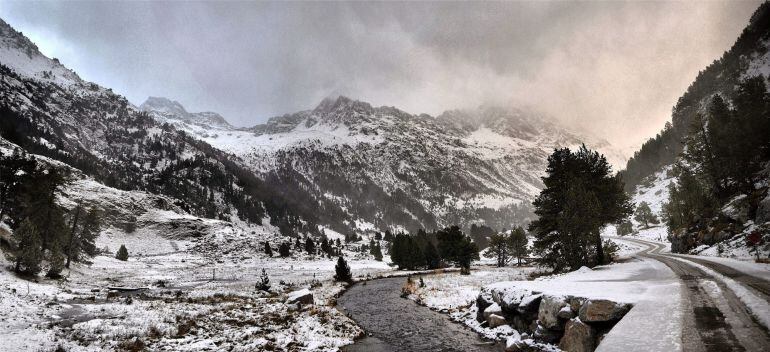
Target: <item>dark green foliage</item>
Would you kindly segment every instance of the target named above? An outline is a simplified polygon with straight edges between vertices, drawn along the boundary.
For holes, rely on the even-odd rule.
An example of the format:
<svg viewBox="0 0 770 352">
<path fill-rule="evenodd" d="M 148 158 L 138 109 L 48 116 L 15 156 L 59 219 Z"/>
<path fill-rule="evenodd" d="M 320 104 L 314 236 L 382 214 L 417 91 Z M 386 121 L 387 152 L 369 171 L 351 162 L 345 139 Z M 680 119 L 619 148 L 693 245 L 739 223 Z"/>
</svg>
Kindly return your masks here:
<svg viewBox="0 0 770 352">
<path fill-rule="evenodd" d="M 516 258 L 518 265 L 521 265 L 523 258 L 527 256 L 529 250 L 527 246 L 528 242 L 526 232 L 522 227 L 518 226 L 508 233 L 502 233 L 491 235 L 489 242 L 489 248 L 485 254 L 489 258 L 493 258 L 497 260 L 497 266 L 502 267 L 507 265 L 511 259 Z"/>
<path fill-rule="evenodd" d="M 480 225 L 472 224 L 470 228 L 469 235 L 481 250 L 489 246 L 490 237 L 497 232 L 490 227 L 485 225 Z"/>
<path fill-rule="evenodd" d="M 289 257 L 291 254 L 291 247 L 289 243 L 287 242 L 282 242 L 279 247 L 279 253 L 280 257 Z"/>
<path fill-rule="evenodd" d="M 641 201 L 637 206 L 636 210 L 634 214 L 634 219 L 641 224 L 644 229 L 648 228 L 652 225 L 660 224 L 658 218 L 652 211 L 649 206 L 647 202 Z"/>
<path fill-rule="evenodd" d="M 452 226 L 436 232 L 436 236 L 438 243 L 438 249 L 442 258 L 448 262 L 452 263 L 461 268 L 465 269 L 469 269 L 472 261 L 479 259 L 479 250 L 476 244 L 472 242 L 470 238 L 463 233 L 458 226 Z"/>
<path fill-rule="evenodd" d="M 352 275 L 349 267 L 347 263 L 342 256 L 339 256 L 335 268 L 335 274 L 334 278 L 336 281 L 347 282 L 352 282 Z"/>
<path fill-rule="evenodd" d="M 764 76 L 746 78 L 735 87 L 732 104 L 727 103 L 721 95 L 711 97 L 705 117 L 696 114 L 690 134 L 686 138 L 687 147 L 682 156 L 684 161 L 674 169 L 678 181 L 670 187 L 669 202 L 664 207 L 665 220 L 669 230 L 678 241 L 672 241 L 672 251 L 685 251 L 696 243 L 683 237 L 688 234 L 724 226 L 726 220 L 719 216 L 719 209 L 736 196 L 746 195 L 749 218 L 753 220 L 764 190 L 755 188 L 764 178 L 762 170 L 770 159 L 767 148 L 770 143 L 770 101 Z"/>
<path fill-rule="evenodd" d="M 633 233 L 633 227 L 631 222 L 626 219 L 624 219 L 618 224 L 616 226 L 617 235 L 620 236 L 625 236 L 630 234 Z"/>
<path fill-rule="evenodd" d="M 428 269 L 436 269 L 441 268 L 441 258 L 436 247 L 434 243 L 429 240 L 425 245 L 423 252 L 425 261 L 425 264 Z"/>
<path fill-rule="evenodd" d="M 617 254 L 620 249 L 619 247 L 615 242 L 608 239 L 605 239 L 603 244 L 604 256 L 607 260 L 608 263 L 613 262 L 617 258 Z"/>
<path fill-rule="evenodd" d="M 127 261 L 129 257 L 129 254 L 125 245 L 121 245 L 116 254 L 115 258 L 122 261 Z"/>
<path fill-rule="evenodd" d="M 522 264 L 522 259 L 528 255 L 529 253 L 527 234 L 524 228 L 520 226 L 516 226 L 513 230 L 511 230 L 509 242 L 512 250 L 512 254 L 517 260 L 517 264 L 520 265 Z"/>
<path fill-rule="evenodd" d="M 399 234 L 394 237 L 391 253 L 391 260 L 401 269 L 413 270 L 421 267 L 426 263 L 421 249 L 417 241 L 414 237 L 407 234 Z"/>
<path fill-rule="evenodd" d="M 484 255 L 489 258 L 493 258 L 497 260 L 497 266 L 502 267 L 507 265 L 509 261 L 511 256 L 510 245 L 510 238 L 507 234 L 503 233 L 493 234 L 489 239 L 489 244 L 488 249 Z"/>
<path fill-rule="evenodd" d="M 264 268 L 263 268 L 260 276 L 260 280 L 257 282 L 256 287 L 258 290 L 265 291 L 269 291 L 270 287 L 271 287 L 269 278 Z"/>
<path fill-rule="evenodd" d="M 618 221 L 628 216 L 632 208 L 620 176 L 611 174 L 611 169 L 604 156 L 583 146 L 575 153 L 566 148 L 555 150 L 548 160 L 547 176 L 543 178 L 545 188 L 534 201 L 535 213 L 540 217 L 531 223 L 529 229 L 535 236 L 533 251 L 540 256 L 539 263 L 559 271 L 566 269 L 574 270 L 584 265 L 591 266 L 605 263 L 604 253 L 599 231 L 602 226 Z"/>
<path fill-rule="evenodd" d="M 269 257 L 271 257 L 273 256 L 273 252 L 269 242 L 267 241 L 265 241 L 264 246 L 264 250 L 265 254 Z"/>
<path fill-rule="evenodd" d="M 37 161 L 18 150 L 14 150 L 13 154 L 6 156 L 0 156 L 0 206 L 2 210 L 2 220 L 8 223 L 14 232 L 14 248 L 15 270 L 35 275 L 40 272 L 42 259 L 48 260 L 47 276 L 57 279 L 64 266 L 64 248 L 67 243 L 70 232 L 65 221 L 66 211 L 56 201 L 62 187 L 69 179 L 68 173 L 64 170 L 53 168 L 44 168 Z M 22 223 L 26 223 L 22 229 Z"/>
<path fill-rule="evenodd" d="M 676 184 L 672 183 L 669 187 L 669 201 L 664 205 L 663 210 L 665 216 L 666 224 L 670 233 L 676 233 L 687 229 L 692 226 L 697 227 L 701 227 L 705 226 L 707 220 L 711 218 L 716 214 L 717 202 L 709 191 L 707 186 L 687 168 L 677 166 L 673 169 L 678 175 Z"/>
<path fill-rule="evenodd" d="M 85 262 L 86 258 L 95 256 L 98 251 L 95 242 L 101 230 L 101 219 L 98 211 L 95 207 L 91 207 L 83 216 L 82 220 L 80 219 L 82 210 L 79 204 L 75 209 L 69 239 L 66 248 L 67 257 L 65 267 L 69 268 L 71 261 L 81 262 Z"/>
<path fill-rule="evenodd" d="M 40 234 L 37 228 L 29 219 L 24 219 L 19 226 L 13 233 L 14 247 L 14 262 L 16 272 L 25 273 L 34 275 L 40 272 L 41 268 L 41 263 L 43 259 L 42 242 Z"/>
<path fill-rule="evenodd" d="M 745 72 L 749 59 L 757 55 L 763 55 L 768 48 L 763 42 L 770 32 L 770 3 L 762 3 L 751 18 L 749 26 L 745 28 L 733 46 L 721 57 L 699 73 L 695 80 L 678 100 L 672 111 L 672 121 L 656 137 L 645 142 L 641 148 L 628 162 L 623 175 L 629 193 L 644 178 L 660 170 L 663 166 L 673 164 L 683 149 L 684 142 L 690 134 L 691 127 L 702 107 L 702 102 L 707 101 L 717 93 L 725 97 L 733 97 L 739 94 L 739 83 Z M 754 126 L 756 131 L 756 136 L 769 136 L 767 123 Z M 767 138 L 764 143 L 755 144 L 755 148 L 767 150 Z M 750 96 L 759 90 L 748 89 L 743 92 Z M 759 105 L 763 104 L 761 99 L 752 100 Z M 748 138 L 746 144 L 750 143 Z"/>
<path fill-rule="evenodd" d="M 314 241 L 309 237 L 308 237 L 305 242 L 305 251 L 309 254 L 315 254 L 316 251 L 316 247 Z"/>
</svg>

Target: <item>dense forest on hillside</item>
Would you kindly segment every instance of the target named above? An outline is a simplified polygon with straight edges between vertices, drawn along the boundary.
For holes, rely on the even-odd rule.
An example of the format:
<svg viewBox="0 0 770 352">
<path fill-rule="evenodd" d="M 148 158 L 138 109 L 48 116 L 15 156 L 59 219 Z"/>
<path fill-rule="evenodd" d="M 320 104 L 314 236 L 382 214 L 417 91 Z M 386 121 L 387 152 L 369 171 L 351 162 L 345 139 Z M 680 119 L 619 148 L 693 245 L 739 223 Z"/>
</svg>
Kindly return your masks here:
<svg viewBox="0 0 770 352">
<path fill-rule="evenodd" d="M 764 2 L 756 11 L 735 44 L 723 56 L 701 71 L 682 97 L 678 100 L 672 111 L 672 122 L 667 124 L 659 134 L 645 142 L 642 146 L 628 162 L 626 168 L 622 173 L 629 192 L 645 178 L 653 174 L 663 166 L 672 164 L 683 151 L 685 139 L 691 132 L 691 128 L 698 114 L 703 112 L 711 96 L 718 93 L 730 100 L 735 96 L 737 86 L 746 73 L 752 56 L 765 54 L 768 49 L 767 44 L 770 34 L 770 4 Z"/>
</svg>

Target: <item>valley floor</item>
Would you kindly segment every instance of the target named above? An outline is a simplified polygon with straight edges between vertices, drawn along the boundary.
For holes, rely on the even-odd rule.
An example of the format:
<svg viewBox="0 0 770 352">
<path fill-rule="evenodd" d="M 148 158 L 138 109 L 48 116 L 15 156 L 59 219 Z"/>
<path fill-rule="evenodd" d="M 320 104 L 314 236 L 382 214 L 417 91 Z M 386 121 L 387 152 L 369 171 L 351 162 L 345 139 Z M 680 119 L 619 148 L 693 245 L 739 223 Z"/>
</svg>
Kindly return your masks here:
<svg viewBox="0 0 770 352">
<path fill-rule="evenodd" d="M 146 348 L 153 350 L 234 350 L 335 351 L 364 335 L 364 330 L 336 306 L 337 297 L 345 288 L 333 281 L 334 259 L 268 258 L 261 254 L 249 255 L 249 250 L 234 250 L 227 255 L 206 253 L 196 241 L 170 240 L 150 231 L 140 231 L 130 235 L 106 232 L 99 239 L 99 246 L 112 250 L 122 243 L 132 250 L 129 261 L 122 262 L 109 255 L 96 256 L 91 265 L 74 265 L 60 281 L 40 279 L 38 283 L 17 277 L 7 269 L 11 264 L 3 258 L 0 273 L 0 336 L 7 351 L 52 350 L 61 347 L 69 351 L 128 350 Z M 694 326 L 690 315 L 693 298 L 684 293 L 687 283 L 670 261 L 679 262 L 700 275 L 696 282 L 717 309 L 722 310 L 738 305 L 754 320 L 766 325 L 770 305 L 761 293 L 770 278 L 770 265 L 727 258 L 667 255 L 664 261 L 657 257 L 666 253 L 666 245 L 627 237 L 612 239 L 621 245 L 621 263 L 530 280 L 538 270 L 529 266 L 500 268 L 483 265 L 475 266 L 470 276 L 456 273 L 413 273 L 409 298 L 451 319 L 492 340 L 524 340 L 530 337 L 504 325 L 492 329 L 478 322 L 475 302 L 481 290 L 520 290 L 566 296 L 578 296 L 634 304 L 633 308 L 603 339 L 599 351 L 663 350 L 668 351 L 689 350 L 689 339 L 699 339 L 703 330 Z M 406 273 L 395 271 L 387 264 L 350 252 L 346 252 L 352 271 L 358 280 Z M 311 287 L 314 305 L 301 307 L 286 303 L 288 292 Z M 271 292 L 261 292 L 254 288 L 263 268 L 271 280 Z M 738 344 L 745 342 L 744 331 L 728 326 L 722 331 L 732 331 Z M 713 295 L 730 291 L 735 297 L 732 301 L 722 301 Z M 143 288 L 138 292 L 111 293 L 110 288 Z M 407 283 L 406 277 L 390 279 L 396 287 Z"/>
</svg>

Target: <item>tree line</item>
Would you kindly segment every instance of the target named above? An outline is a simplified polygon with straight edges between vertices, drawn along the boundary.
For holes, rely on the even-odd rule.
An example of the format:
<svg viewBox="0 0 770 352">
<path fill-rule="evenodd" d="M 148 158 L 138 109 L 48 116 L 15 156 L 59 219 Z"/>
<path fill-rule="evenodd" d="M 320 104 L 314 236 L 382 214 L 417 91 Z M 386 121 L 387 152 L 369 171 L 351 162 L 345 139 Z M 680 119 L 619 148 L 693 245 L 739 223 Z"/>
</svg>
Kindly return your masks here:
<svg viewBox="0 0 770 352">
<path fill-rule="evenodd" d="M 87 209 L 78 203 L 73 210 L 67 210 L 57 202 L 62 187 L 71 180 L 68 170 L 45 166 L 16 147 L 11 154 L 0 156 L 0 222 L 6 223 L 14 233 L 9 243 L 3 243 L 10 251 L 12 257 L 14 270 L 18 273 L 35 275 L 42 271 L 44 262 L 47 263 L 46 277 L 58 278 L 62 270 L 73 262 L 87 262 L 88 258 L 97 254 L 95 240 L 100 231 L 101 220 L 97 209 L 92 207 Z"/>
<path fill-rule="evenodd" d="M 401 269 L 411 270 L 424 268 L 431 269 L 441 268 L 448 264 L 454 265 L 461 268 L 464 273 L 469 272 L 471 261 L 479 259 L 479 248 L 457 225 L 428 233 L 421 229 L 414 235 L 402 233 L 393 236 L 390 253 L 392 262 Z"/>
<path fill-rule="evenodd" d="M 754 219 L 760 202 L 766 194 L 766 186 L 760 186 L 766 176 L 763 171 L 770 158 L 770 98 L 764 77 L 760 75 L 742 80 L 737 86 L 731 102 L 718 93 L 712 96 L 704 113 L 697 114 L 690 127 L 690 132 L 685 141 L 685 147 L 681 159 L 672 169 L 677 181 L 670 185 L 668 202 L 664 207 L 664 218 L 670 232 L 674 234 L 693 233 L 717 228 L 726 230 L 734 220 L 726 218 L 720 211 L 721 207 L 738 196 L 744 197 L 749 219 Z M 674 248 L 674 250 L 685 250 L 689 248 Z M 739 231 L 736 226 L 732 231 Z"/>
</svg>

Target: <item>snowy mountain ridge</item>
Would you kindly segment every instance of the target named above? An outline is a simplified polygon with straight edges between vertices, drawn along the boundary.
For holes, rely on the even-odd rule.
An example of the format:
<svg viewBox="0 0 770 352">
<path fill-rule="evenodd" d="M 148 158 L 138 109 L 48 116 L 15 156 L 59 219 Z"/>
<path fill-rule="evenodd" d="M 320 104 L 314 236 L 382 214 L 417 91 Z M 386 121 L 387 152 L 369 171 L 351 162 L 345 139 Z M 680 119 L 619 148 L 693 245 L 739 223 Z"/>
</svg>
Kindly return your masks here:
<svg viewBox="0 0 770 352">
<path fill-rule="evenodd" d="M 355 224 L 382 229 L 394 223 L 408 229 L 442 226 L 453 223 L 482 222 L 504 229 L 529 219 L 529 203 L 539 192 L 548 155 L 557 147 L 576 147 L 583 143 L 608 147 L 607 143 L 599 139 L 583 136 L 556 125 L 545 116 L 527 110 L 486 106 L 471 110 L 452 110 L 435 117 L 425 114 L 413 115 L 393 107 L 374 107 L 368 103 L 340 96 L 324 99 L 313 109 L 271 118 L 266 123 L 243 129 L 220 129 L 212 126 L 192 125 L 179 126 L 186 132 L 224 151 L 239 156 L 257 175 L 272 172 L 288 172 L 306 188 L 338 205 Z M 144 103 L 142 108 L 154 117 L 169 118 L 171 111 L 186 111 L 182 106 L 152 110 L 153 104 Z M 383 211 L 380 204 L 394 202 L 403 204 L 406 211 L 391 210 Z"/>
<path fill-rule="evenodd" d="M 148 112 L 157 120 L 162 123 L 178 124 L 183 123 L 212 128 L 228 130 L 234 128 L 220 115 L 213 112 L 204 112 L 190 113 L 179 103 L 165 98 L 157 97 L 149 97 L 143 104 L 139 106 L 140 110 Z"/>
</svg>

